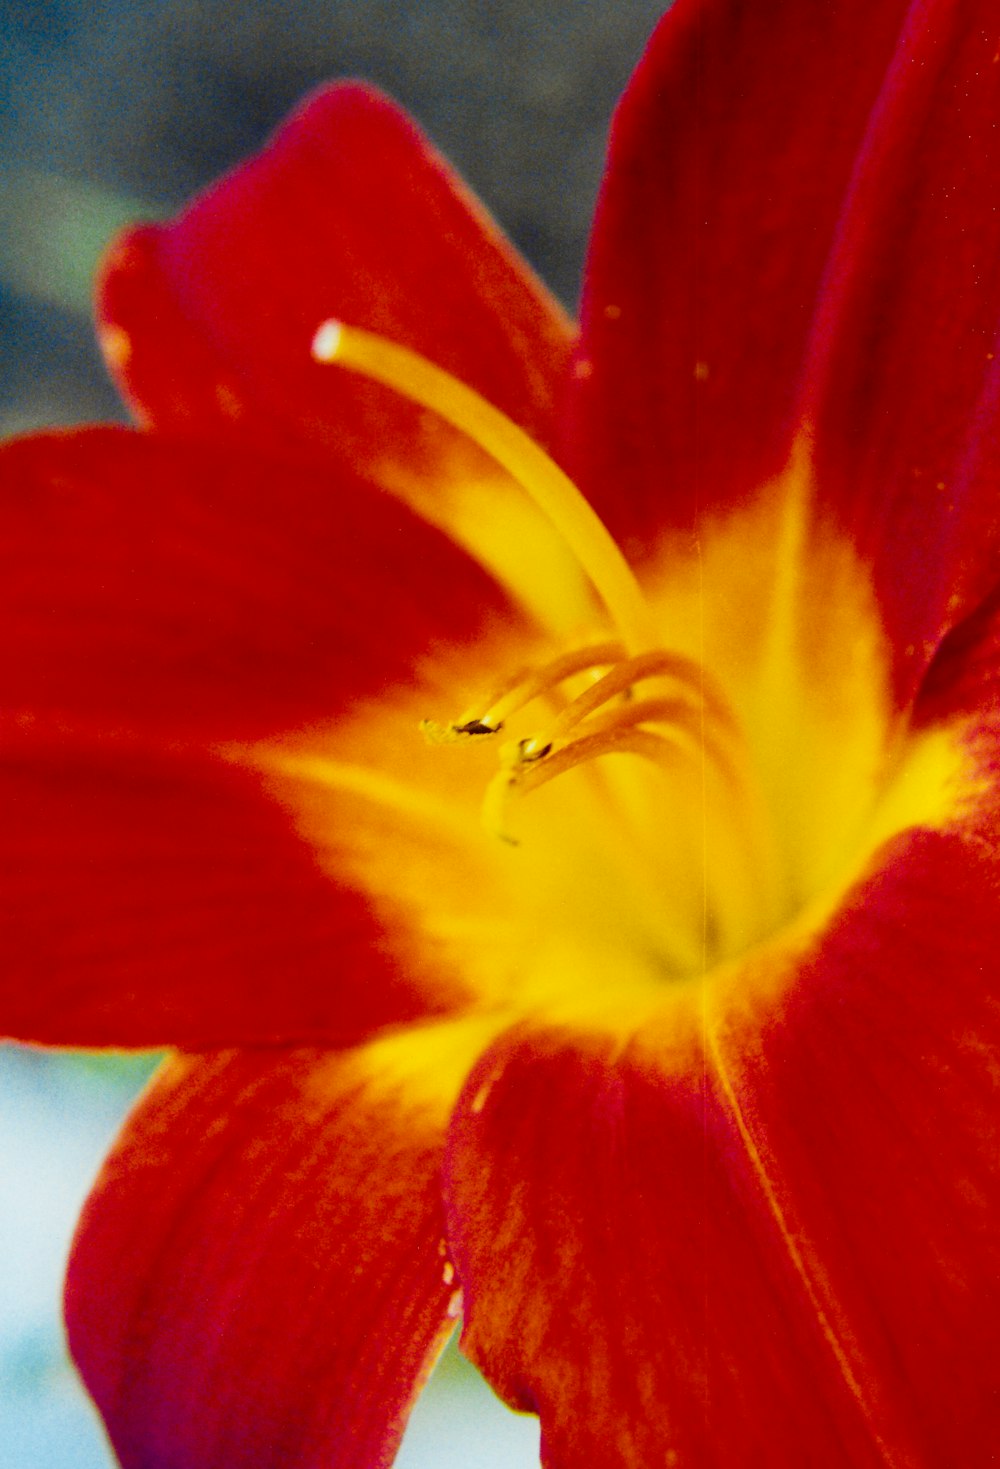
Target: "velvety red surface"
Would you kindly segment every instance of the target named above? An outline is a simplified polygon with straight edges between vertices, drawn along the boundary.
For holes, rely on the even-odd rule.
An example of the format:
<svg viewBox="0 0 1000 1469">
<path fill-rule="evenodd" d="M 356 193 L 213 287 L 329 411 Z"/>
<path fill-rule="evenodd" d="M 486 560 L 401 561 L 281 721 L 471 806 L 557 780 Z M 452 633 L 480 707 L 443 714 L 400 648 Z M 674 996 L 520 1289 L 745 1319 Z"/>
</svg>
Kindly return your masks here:
<svg viewBox="0 0 1000 1469">
<path fill-rule="evenodd" d="M 130 233 L 108 259 L 99 303 L 107 355 L 146 428 L 39 437 L 4 449 L 0 602 L 11 633 L 3 645 L 0 1028 L 9 1035 L 58 1043 L 174 1044 L 210 1053 L 174 1061 L 127 1129 L 84 1215 L 67 1297 L 72 1345 L 127 1469 L 386 1466 L 460 1281 L 469 1351 L 507 1400 L 540 1413 L 548 1469 L 985 1467 L 1000 1425 L 996 965 L 998 919 L 996 334 L 1000 312 L 1000 41 L 986 0 L 844 0 L 836 6 L 769 0 L 678 0 L 659 28 L 617 115 L 592 248 L 575 366 L 570 327 L 419 135 L 391 104 L 358 86 L 319 92 L 266 149 L 171 224 Z M 441 1142 L 455 1091 L 415 1028 L 411 1094 L 338 1047 L 469 1002 L 469 990 L 415 982 L 378 908 L 233 745 L 292 738 L 303 748 L 358 708 L 417 688 L 445 649 L 481 647 L 515 615 L 489 577 L 406 507 L 457 494 L 456 439 L 395 395 L 310 360 L 314 330 L 335 315 L 414 347 L 473 385 L 562 456 L 633 560 L 670 576 L 666 545 L 685 552 L 784 468 L 792 443 L 811 446 L 813 511 L 875 596 L 849 624 L 889 651 L 900 749 L 913 731 L 943 729 L 969 755 L 962 808 L 895 833 L 806 943 L 774 945 L 782 984 L 716 993 L 711 975 L 687 1040 L 656 1017 L 626 1036 L 542 1020 L 546 996 L 478 1061 L 454 1115 L 444 1178 L 455 1279 L 442 1269 Z"/>
<path fill-rule="evenodd" d="M 231 437 L 353 468 L 382 456 L 427 459 L 426 426 L 413 408 L 391 392 L 356 379 L 332 380 L 330 370 L 310 361 L 309 348 L 317 328 L 330 316 L 368 328 L 422 352 L 476 388 L 544 443 L 551 437 L 553 405 L 571 342 L 571 326 L 458 179 L 403 112 L 371 88 L 343 83 L 319 91 L 284 125 L 267 150 L 214 187 L 174 222 L 128 233 L 108 258 L 99 297 L 101 321 L 128 336 L 130 353 L 116 368 L 123 389 L 145 420 L 159 427 Z"/>
<path fill-rule="evenodd" d="M 523 1030 L 498 1043 L 476 1067 L 454 1119 L 449 1160 L 449 1232 L 465 1291 L 465 1348 L 509 1403 L 541 1413 L 546 1469 L 661 1462 L 700 1465 L 925 1466 L 992 1463 L 997 1415 L 995 1366 L 1000 1350 L 1000 1257 L 995 994 L 990 957 L 1000 863 L 971 842 L 924 832 L 897 839 L 801 964 L 781 1004 L 718 1011 L 707 996 L 700 1039 L 679 1062 L 668 1031 L 649 1031 L 623 1050 L 571 1031 Z"/>
<path fill-rule="evenodd" d="M 440 1128 L 381 1076 L 363 1054 L 286 1050 L 221 1054 L 170 1062 L 125 1129 L 82 1216 L 66 1290 L 71 1341 L 108 1423 L 124 1469 L 181 1469 L 210 1464 L 240 1469 L 351 1469 L 391 1463 L 412 1396 L 453 1322 L 447 1310 L 455 1288 L 443 1278 L 441 1195 L 435 1178 Z"/>
<path fill-rule="evenodd" d="M 0 605 L 9 634 L 0 652 L 4 700 L 0 778 L 0 912 L 5 950 L 0 992 L 3 1031 L 24 1039 L 74 1045 L 192 1046 L 356 1039 L 382 1024 L 441 1009 L 449 996 L 421 994 L 379 948 L 379 926 L 357 891 L 333 885 L 258 777 L 221 756 L 228 743 L 263 740 L 336 720 L 391 681 L 413 687 L 416 664 L 442 642 L 459 648 L 511 610 L 493 584 L 451 543 L 364 481 L 328 476 L 248 453 L 110 428 L 15 441 L 0 450 L 0 473 L 7 490 L 0 510 Z"/>
<path fill-rule="evenodd" d="M 996 208 L 1000 84 L 993 10 L 987 0 L 797 6 L 679 0 L 657 33 L 616 116 L 583 301 L 582 359 L 567 455 L 589 495 L 638 561 L 655 551 L 665 518 L 682 528 L 741 502 L 783 467 L 791 441 L 805 430 L 813 442 L 821 502 L 872 565 L 886 625 L 895 645 L 898 697 L 908 702 L 943 631 L 990 586 L 998 573 L 995 478 L 1000 382 L 995 356 L 1000 305 L 1000 213 Z"/>
</svg>

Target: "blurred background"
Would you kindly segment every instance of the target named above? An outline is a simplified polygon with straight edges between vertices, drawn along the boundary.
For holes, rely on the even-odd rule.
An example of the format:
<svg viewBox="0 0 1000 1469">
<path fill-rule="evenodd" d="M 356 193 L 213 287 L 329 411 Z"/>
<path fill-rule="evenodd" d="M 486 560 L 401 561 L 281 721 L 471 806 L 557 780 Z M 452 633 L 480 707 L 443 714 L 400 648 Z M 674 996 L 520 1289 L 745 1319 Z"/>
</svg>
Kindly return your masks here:
<svg viewBox="0 0 1000 1469">
<path fill-rule="evenodd" d="M 163 215 L 259 144 L 305 91 L 330 75 L 359 75 L 378 83 L 408 107 L 490 207 L 516 243 L 567 305 L 574 305 L 610 112 L 664 5 L 654 0 L 301 0 L 0 0 L 0 431 L 122 416 L 93 346 L 88 289 L 97 255 L 114 230 L 132 218 Z M 52 1056 L 0 1047 L 0 1440 L 3 1469 L 109 1469 L 112 1457 L 64 1358 L 57 1303 L 69 1231 L 94 1170 L 124 1111 L 149 1072 L 150 1061 Z M 453 1351 L 448 1353 L 410 1425 L 398 1469 L 527 1469 L 538 1464 L 536 1424 L 508 1413 Z"/>
</svg>

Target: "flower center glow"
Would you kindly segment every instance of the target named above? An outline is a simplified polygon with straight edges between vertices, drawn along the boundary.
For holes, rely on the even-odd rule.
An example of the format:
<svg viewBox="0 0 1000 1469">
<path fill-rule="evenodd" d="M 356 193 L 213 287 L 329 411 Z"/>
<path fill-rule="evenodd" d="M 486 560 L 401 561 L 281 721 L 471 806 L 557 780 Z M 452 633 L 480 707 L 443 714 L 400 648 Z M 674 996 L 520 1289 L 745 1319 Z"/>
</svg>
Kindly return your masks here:
<svg viewBox="0 0 1000 1469">
<path fill-rule="evenodd" d="M 424 733 L 435 743 L 494 738 L 502 732 L 507 719 L 538 699 L 557 705 L 548 722 L 539 730 L 504 744 L 500 749 L 501 768 L 488 787 L 482 808 L 486 830 L 516 845 L 507 820 L 511 803 L 548 783 L 552 778 L 602 755 L 630 752 L 663 769 L 675 770 L 677 751 L 698 763 L 708 755 L 736 782 L 735 768 L 725 744 L 738 737 L 737 724 L 720 691 L 711 684 L 701 666 L 678 654 L 657 650 L 629 657 L 622 643 L 610 642 L 573 650 L 513 679 L 486 709 L 471 710 L 446 727 L 424 721 Z M 583 688 L 573 696 L 563 691 L 582 675 Z"/>
<path fill-rule="evenodd" d="M 336 747 L 362 739 L 371 768 L 329 757 L 266 756 L 271 769 L 365 805 L 369 830 L 377 807 L 386 809 L 386 847 L 358 837 L 357 880 L 374 900 L 409 904 L 432 965 L 453 953 L 457 970 L 474 933 L 476 970 L 484 991 L 567 998 L 641 992 L 724 968 L 761 944 L 820 924 L 878 844 L 909 823 L 939 824 L 951 808 L 961 757 L 951 739 L 910 735 L 892 713 L 883 633 L 867 570 L 844 535 L 814 516 L 808 434 L 796 441 L 785 469 L 724 521 L 704 523 L 697 542 L 663 542 L 664 564 L 646 567 L 642 587 L 609 532 L 567 476 L 524 432 L 473 390 L 413 351 L 332 320 L 314 334 L 313 357 L 372 379 L 443 420 L 506 471 L 529 504 L 543 514 L 604 605 L 604 624 L 584 599 L 579 630 L 497 632 L 473 667 L 459 648 L 454 677 L 486 685 L 469 709 L 422 723 L 427 741 L 465 752 L 420 752 L 407 743 L 417 709 L 406 690 L 386 694 L 374 723 L 361 708 L 356 736 L 335 732 Z M 318 797 L 314 822 L 307 802 L 301 820 L 322 844 L 329 828 Z M 476 839 L 465 818 L 478 801 L 488 840 Z M 499 528 L 504 555 L 520 558 L 520 546 Z"/>
<path fill-rule="evenodd" d="M 653 646 L 651 614 L 638 582 L 611 535 L 570 479 L 530 437 L 472 389 L 415 352 L 372 333 L 331 320 L 322 324 L 313 340 L 313 355 L 319 362 L 340 364 L 375 380 L 440 416 L 503 466 L 552 523 L 594 585 L 619 636 L 617 640 L 571 650 L 534 669 L 519 672 L 486 708 L 472 709 L 446 727 L 424 721 L 424 733 L 436 743 L 497 737 L 509 716 L 540 699 L 556 706 L 544 728 L 500 746 L 500 769 L 486 790 L 482 810 L 486 830 L 515 845 L 508 818 L 512 803 L 565 772 L 607 754 L 629 753 L 663 769 L 675 770 L 677 751 L 699 764 L 709 758 L 738 786 L 734 764 L 725 745 L 738 738 L 738 723 L 723 694 L 695 660 Z"/>
</svg>

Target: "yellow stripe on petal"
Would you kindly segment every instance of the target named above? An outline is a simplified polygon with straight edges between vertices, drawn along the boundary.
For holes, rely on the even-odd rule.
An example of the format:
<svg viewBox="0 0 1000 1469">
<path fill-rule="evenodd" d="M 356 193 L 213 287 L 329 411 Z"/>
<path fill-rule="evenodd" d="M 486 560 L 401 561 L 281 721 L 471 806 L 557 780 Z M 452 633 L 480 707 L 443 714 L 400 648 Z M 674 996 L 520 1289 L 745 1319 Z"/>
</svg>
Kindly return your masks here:
<svg viewBox="0 0 1000 1469">
<path fill-rule="evenodd" d="M 483 1052 L 512 1022 L 508 1012 L 461 1016 L 450 1020 L 408 1027 L 379 1036 L 355 1051 L 346 1061 L 348 1073 L 356 1069 L 360 1081 L 372 1083 L 382 1097 L 397 1095 L 404 1110 L 428 1112 L 441 1123 L 446 1123 L 471 1068 Z M 337 1055 L 330 1058 L 330 1072 L 339 1087 L 343 1084 L 344 1057 Z M 325 1088 L 322 1062 L 315 1069 L 313 1081 L 321 1094 Z"/>
</svg>

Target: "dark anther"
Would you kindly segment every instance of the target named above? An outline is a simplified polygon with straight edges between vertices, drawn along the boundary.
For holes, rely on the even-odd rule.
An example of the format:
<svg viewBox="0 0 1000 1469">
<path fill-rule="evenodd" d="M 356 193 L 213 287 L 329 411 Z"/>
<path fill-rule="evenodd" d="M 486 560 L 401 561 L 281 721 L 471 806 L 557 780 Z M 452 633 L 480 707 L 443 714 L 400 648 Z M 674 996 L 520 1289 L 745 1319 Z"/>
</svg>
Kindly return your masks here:
<svg viewBox="0 0 1000 1469">
<path fill-rule="evenodd" d="M 552 751 L 552 742 L 548 742 L 541 746 L 534 747 L 534 740 L 529 737 L 518 742 L 518 748 L 522 760 L 532 762 L 540 760 L 547 756 Z"/>
<path fill-rule="evenodd" d="M 502 722 L 495 725 L 476 719 L 472 719 L 461 725 L 454 727 L 454 733 L 462 735 L 491 735 L 497 733 L 503 727 Z"/>
</svg>

